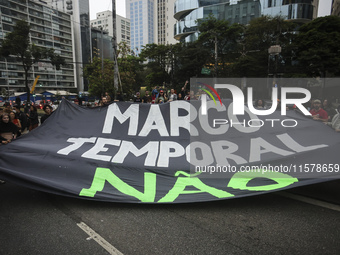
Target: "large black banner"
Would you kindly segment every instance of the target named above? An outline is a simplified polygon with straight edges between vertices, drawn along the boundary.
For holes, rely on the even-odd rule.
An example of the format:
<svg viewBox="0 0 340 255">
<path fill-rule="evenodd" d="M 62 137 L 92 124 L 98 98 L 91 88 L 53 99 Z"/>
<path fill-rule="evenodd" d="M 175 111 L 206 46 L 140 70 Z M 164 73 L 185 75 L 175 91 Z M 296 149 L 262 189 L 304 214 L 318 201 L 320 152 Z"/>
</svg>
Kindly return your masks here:
<svg viewBox="0 0 340 255">
<path fill-rule="evenodd" d="M 241 117 L 232 114 L 232 100 L 225 100 L 222 105 L 216 106 L 212 101 L 208 101 L 208 115 L 200 114 L 201 102 L 176 101 L 160 105 L 142 104 L 133 104 L 125 102 L 114 103 L 104 107 L 88 108 L 63 101 L 55 113 L 38 128 L 6 145 L 0 146 L 0 179 L 14 182 L 35 189 L 61 195 L 104 201 L 136 203 L 180 203 L 206 201 L 240 197 L 259 194 L 325 181 L 339 177 L 339 168 L 340 134 L 320 122 L 315 121 L 291 109 L 284 117 L 279 110 L 268 116 L 257 116 L 251 113 Z"/>
</svg>

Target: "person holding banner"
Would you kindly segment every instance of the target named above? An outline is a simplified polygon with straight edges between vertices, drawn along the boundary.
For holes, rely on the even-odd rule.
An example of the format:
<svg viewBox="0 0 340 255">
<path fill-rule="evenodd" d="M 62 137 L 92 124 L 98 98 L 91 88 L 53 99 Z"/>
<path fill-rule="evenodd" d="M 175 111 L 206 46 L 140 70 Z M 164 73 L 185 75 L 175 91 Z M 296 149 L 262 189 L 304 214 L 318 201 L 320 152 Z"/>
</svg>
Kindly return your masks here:
<svg viewBox="0 0 340 255">
<path fill-rule="evenodd" d="M 10 117 L 9 114 L 5 113 L 3 113 L 0 118 L 0 130 L 1 144 L 6 144 L 10 142 L 17 137 L 18 128 L 14 123 L 10 121 Z"/>
<path fill-rule="evenodd" d="M 21 133 L 24 133 L 26 128 L 27 128 L 27 118 L 25 114 L 21 111 L 21 109 L 20 105 L 14 105 L 14 107 L 13 107 L 16 113 L 16 118 L 20 120 L 21 126 Z"/>
<path fill-rule="evenodd" d="M 324 124 L 326 124 L 331 127 L 337 132 L 340 132 L 340 106 L 339 104 L 336 110 L 337 113 L 333 117 L 331 122 L 327 122 Z"/>
<path fill-rule="evenodd" d="M 170 92 L 168 103 L 169 102 L 177 100 L 177 94 L 176 94 L 174 89 L 171 89 Z"/>
<path fill-rule="evenodd" d="M 330 100 L 326 99 L 324 99 L 322 103 L 322 109 L 323 109 L 327 112 L 328 116 L 328 120 L 331 121 L 336 114 L 337 113 L 335 109 L 333 108 Z"/>
<path fill-rule="evenodd" d="M 328 115 L 326 111 L 321 108 L 321 101 L 319 99 L 315 99 L 313 103 L 314 107 L 310 112 L 311 113 L 314 120 L 316 120 L 326 122 L 328 121 Z"/>
<path fill-rule="evenodd" d="M 158 99 L 157 103 L 159 104 L 167 102 L 167 98 L 165 94 L 163 89 L 161 89 L 159 93 Z"/>
<path fill-rule="evenodd" d="M 261 99 L 257 99 L 259 100 L 256 100 L 255 105 L 254 104 L 255 108 L 260 109 L 264 109 L 265 110 L 266 109 L 265 102 L 265 101 Z"/>
<path fill-rule="evenodd" d="M 18 127 L 12 122 L 10 121 L 10 117 L 8 113 L 3 113 L 0 118 L 0 145 L 5 145 L 9 143 L 14 139 L 15 139 L 18 131 Z M 0 184 L 5 184 L 5 181 L 1 180 L 0 179 Z"/>
<path fill-rule="evenodd" d="M 43 124 L 45 120 L 49 117 L 50 117 L 53 112 L 53 108 L 49 105 L 48 104 L 44 106 L 43 109 L 45 113 L 41 118 L 40 120 L 41 124 Z"/>
<path fill-rule="evenodd" d="M 18 138 L 21 134 L 22 126 L 20 121 L 17 117 L 16 119 L 16 115 L 14 111 L 13 111 L 9 114 L 10 118 L 10 121 L 16 125 L 18 127 L 17 136 Z"/>
</svg>

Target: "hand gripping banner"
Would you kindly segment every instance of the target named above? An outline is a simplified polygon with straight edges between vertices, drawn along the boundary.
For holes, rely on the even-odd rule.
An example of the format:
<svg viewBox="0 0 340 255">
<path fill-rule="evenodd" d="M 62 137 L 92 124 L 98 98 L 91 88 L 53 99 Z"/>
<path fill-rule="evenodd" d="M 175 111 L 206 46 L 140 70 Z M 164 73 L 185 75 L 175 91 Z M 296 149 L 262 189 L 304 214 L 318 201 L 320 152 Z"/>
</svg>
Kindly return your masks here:
<svg viewBox="0 0 340 255">
<path fill-rule="evenodd" d="M 208 201 L 241 197 L 266 193 L 339 178 L 339 168 L 340 134 L 322 123 L 315 121 L 296 111 L 290 110 L 283 116 L 280 111 L 275 111 L 267 116 L 256 116 L 245 106 L 245 115 L 239 116 L 233 114 L 233 104 L 231 100 L 223 100 L 218 104 L 208 100 L 204 106 L 208 114 L 201 114 L 202 101 L 175 101 L 164 104 L 134 104 L 126 102 L 113 103 L 105 107 L 88 108 L 76 105 L 64 100 L 56 111 L 38 128 L 6 145 L 0 145 L 0 179 L 20 184 L 30 188 L 61 195 L 102 201 L 136 203 L 180 203 Z"/>
</svg>

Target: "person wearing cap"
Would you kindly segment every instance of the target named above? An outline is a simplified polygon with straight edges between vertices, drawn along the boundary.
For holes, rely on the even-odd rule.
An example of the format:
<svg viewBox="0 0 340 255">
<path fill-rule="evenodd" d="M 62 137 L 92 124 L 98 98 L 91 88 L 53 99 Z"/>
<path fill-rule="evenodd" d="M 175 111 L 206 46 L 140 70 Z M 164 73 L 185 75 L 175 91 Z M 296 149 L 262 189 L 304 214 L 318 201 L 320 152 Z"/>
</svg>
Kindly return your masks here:
<svg viewBox="0 0 340 255">
<path fill-rule="evenodd" d="M 163 89 L 161 89 L 159 93 L 159 95 L 157 99 L 157 103 L 163 102 L 163 103 L 167 101 L 167 98 L 165 94 Z"/>
<path fill-rule="evenodd" d="M 328 115 L 326 111 L 321 108 L 321 101 L 319 99 L 315 99 L 313 103 L 314 107 L 310 112 L 311 113 L 314 120 L 326 122 L 328 121 Z"/>
<path fill-rule="evenodd" d="M 140 96 L 140 92 L 138 92 L 137 91 L 136 96 L 134 100 L 135 103 L 142 103 L 142 100 Z"/>
</svg>

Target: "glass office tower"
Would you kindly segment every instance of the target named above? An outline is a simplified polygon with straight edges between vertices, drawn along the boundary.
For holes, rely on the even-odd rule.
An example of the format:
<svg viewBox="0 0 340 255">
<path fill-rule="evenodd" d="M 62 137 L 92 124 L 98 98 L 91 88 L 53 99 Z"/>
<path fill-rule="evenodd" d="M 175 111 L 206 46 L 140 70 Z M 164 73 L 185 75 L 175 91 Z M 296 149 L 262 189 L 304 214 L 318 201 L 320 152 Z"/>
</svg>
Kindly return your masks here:
<svg viewBox="0 0 340 255">
<path fill-rule="evenodd" d="M 128 19 L 130 19 L 131 31 L 130 44 L 131 42 L 131 51 L 132 49 L 137 56 L 141 52 L 141 48 L 147 44 L 155 43 L 155 26 L 154 22 L 155 12 L 155 0 L 126 0 L 126 14 Z"/>
<path fill-rule="evenodd" d="M 223 19 L 233 23 L 247 24 L 252 19 L 260 16 L 261 10 L 260 0 L 241 0 L 237 1 L 233 0 L 199 0 L 195 1 L 187 0 L 176 0 L 174 7 L 174 15 L 176 22 L 174 29 L 174 38 L 180 41 L 185 42 L 195 41 L 198 37 L 197 28 L 197 20 L 206 18 L 212 13 L 217 19 L 221 20 Z"/>
<path fill-rule="evenodd" d="M 307 22 L 317 17 L 317 13 L 318 5 L 319 0 L 261 0 L 262 8 L 262 15 L 276 16 L 278 15 L 282 17 L 287 20 L 295 20 L 303 22 Z"/>
<path fill-rule="evenodd" d="M 194 0 L 176 0 L 174 7 L 174 15 L 176 22 L 174 29 L 174 38 L 180 41 L 185 42 L 195 41 L 198 37 L 197 28 L 197 20 L 207 18 L 211 13 L 218 19 L 223 20 L 221 19 L 227 20 L 231 23 L 247 24 L 250 20 L 264 15 L 273 16 L 280 16 L 287 20 L 294 20 L 302 22 L 307 22 L 317 17 L 317 13 L 319 0 Z"/>
</svg>

